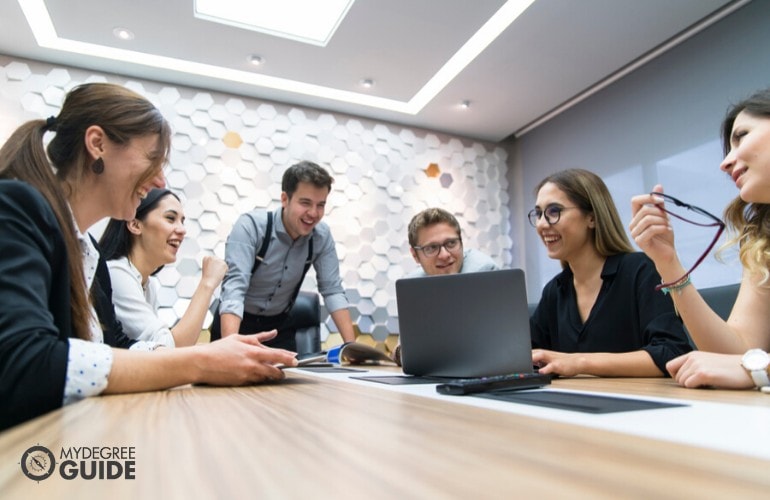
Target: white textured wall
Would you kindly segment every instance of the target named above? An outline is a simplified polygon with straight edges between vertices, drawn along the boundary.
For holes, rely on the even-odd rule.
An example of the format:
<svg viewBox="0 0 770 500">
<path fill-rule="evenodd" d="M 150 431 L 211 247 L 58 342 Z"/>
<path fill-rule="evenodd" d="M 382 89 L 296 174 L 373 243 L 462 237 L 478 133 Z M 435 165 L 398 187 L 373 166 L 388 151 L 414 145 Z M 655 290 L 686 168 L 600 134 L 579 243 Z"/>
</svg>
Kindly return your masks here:
<svg viewBox="0 0 770 500">
<path fill-rule="evenodd" d="M 415 213 L 429 206 L 442 206 L 459 218 L 467 242 L 492 256 L 499 266 L 509 267 L 513 253 L 506 168 L 507 153 L 501 147 L 401 126 L 232 95 L 132 79 L 0 56 L 0 137 L 3 141 L 23 120 L 56 115 L 67 89 L 86 81 L 105 81 L 126 85 L 154 102 L 170 122 L 174 131 L 173 151 L 167 176 L 169 186 L 183 197 L 188 233 L 175 266 L 168 266 L 158 275 L 163 285 L 160 297 L 163 317 L 172 323 L 183 313 L 198 280 L 202 255 L 213 253 L 221 257 L 232 224 L 240 213 L 256 207 L 277 207 L 280 203 L 280 182 L 284 169 L 300 160 L 314 161 L 329 169 L 335 179 L 325 218 L 336 238 L 344 285 L 352 305 L 351 314 L 361 331 L 381 340 L 398 329 L 394 282 L 415 267 L 408 250 L 406 226 Z M 302 287 L 314 290 L 315 278 L 312 269 Z M 430 178 L 425 172 L 430 164 L 437 164 L 440 175 Z M 336 329 L 324 311 L 329 330 Z"/>
</svg>

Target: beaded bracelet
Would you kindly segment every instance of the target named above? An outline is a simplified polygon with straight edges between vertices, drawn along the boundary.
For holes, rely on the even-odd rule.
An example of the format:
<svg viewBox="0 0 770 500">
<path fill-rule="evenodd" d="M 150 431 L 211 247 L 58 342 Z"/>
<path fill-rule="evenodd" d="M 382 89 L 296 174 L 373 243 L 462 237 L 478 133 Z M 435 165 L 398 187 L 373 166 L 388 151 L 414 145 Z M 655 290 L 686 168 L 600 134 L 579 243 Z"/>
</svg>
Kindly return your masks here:
<svg viewBox="0 0 770 500">
<path fill-rule="evenodd" d="M 661 290 L 664 294 L 668 294 L 674 291 L 681 295 L 681 290 L 691 284 L 690 274 L 687 274 L 685 277 L 667 287 L 661 288 Z"/>
</svg>

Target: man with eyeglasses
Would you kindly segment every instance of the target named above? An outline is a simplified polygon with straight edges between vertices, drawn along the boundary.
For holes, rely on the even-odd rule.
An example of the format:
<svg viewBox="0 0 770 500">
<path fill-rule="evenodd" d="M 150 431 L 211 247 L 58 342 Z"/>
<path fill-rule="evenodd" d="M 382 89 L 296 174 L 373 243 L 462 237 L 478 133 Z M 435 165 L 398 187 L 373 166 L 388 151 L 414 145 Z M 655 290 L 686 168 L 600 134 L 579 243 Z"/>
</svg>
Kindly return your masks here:
<svg viewBox="0 0 770 500">
<path fill-rule="evenodd" d="M 478 272 L 496 270 L 497 266 L 490 257 L 477 250 L 464 248 L 459 223 L 452 214 L 442 208 L 429 208 L 420 212 L 413 217 L 408 226 L 408 238 L 411 256 L 421 267 L 405 276 L 408 278 L 450 274 Z M 393 351 L 393 360 L 401 366 L 400 344 Z"/>
<path fill-rule="evenodd" d="M 407 277 L 419 277 L 446 274 L 467 273 L 494 270 L 498 268 L 490 257 L 477 250 L 464 248 L 459 222 L 452 214 L 442 208 L 428 208 L 415 215 L 408 226 L 408 239 L 410 247 L 410 253 L 420 268 L 410 273 Z"/>
</svg>

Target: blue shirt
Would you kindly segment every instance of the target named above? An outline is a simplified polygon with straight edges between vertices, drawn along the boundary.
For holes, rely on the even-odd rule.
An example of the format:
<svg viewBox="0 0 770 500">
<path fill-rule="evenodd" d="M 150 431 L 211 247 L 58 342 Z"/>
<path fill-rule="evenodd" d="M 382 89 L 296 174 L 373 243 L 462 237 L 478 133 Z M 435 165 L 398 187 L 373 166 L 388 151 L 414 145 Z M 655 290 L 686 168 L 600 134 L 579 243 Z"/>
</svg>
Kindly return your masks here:
<svg viewBox="0 0 770 500">
<path fill-rule="evenodd" d="M 327 311 L 332 312 L 348 307 L 348 301 L 345 295 L 339 271 L 339 260 L 329 226 L 320 221 L 310 235 L 293 240 L 286 231 L 282 221 L 282 207 L 273 212 L 273 226 L 270 244 L 263 261 L 253 276 L 251 271 L 265 235 L 267 223 L 267 212 L 260 209 L 243 214 L 237 219 L 226 242 L 225 255 L 228 270 L 222 285 L 220 313 L 230 313 L 242 318 L 244 312 L 262 316 L 273 316 L 285 312 L 302 278 L 302 274 L 308 253 L 309 240 L 313 237 L 313 249 L 312 264 L 316 272 L 318 291 L 323 296 Z"/>
</svg>

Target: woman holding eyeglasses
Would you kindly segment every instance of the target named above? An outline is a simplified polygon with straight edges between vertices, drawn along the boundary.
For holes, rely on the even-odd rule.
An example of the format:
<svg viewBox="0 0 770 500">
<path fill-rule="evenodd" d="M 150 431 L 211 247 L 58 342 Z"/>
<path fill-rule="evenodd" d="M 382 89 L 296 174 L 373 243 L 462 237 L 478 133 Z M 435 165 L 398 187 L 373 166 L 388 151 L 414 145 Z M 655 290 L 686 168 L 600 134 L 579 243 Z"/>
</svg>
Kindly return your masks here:
<svg viewBox="0 0 770 500">
<path fill-rule="evenodd" d="M 729 244 L 739 244 L 739 256 L 744 268 L 740 291 L 727 321 L 722 320 L 705 302 L 691 282 L 689 273 L 679 261 L 674 243 L 674 235 L 668 223 L 670 197 L 663 195 L 663 186 L 656 185 L 652 194 L 636 196 L 631 200 L 633 217 L 630 227 L 631 233 L 637 243 L 652 260 L 664 281 L 670 282 L 671 296 L 694 342 L 700 350 L 673 360 L 666 366 L 672 377 L 685 387 L 713 386 L 727 388 L 770 387 L 768 373 L 770 342 L 770 219 L 770 89 L 765 89 L 732 107 L 727 113 L 721 128 L 725 156 L 719 168 L 729 175 L 739 190 L 739 196 L 726 207 L 724 216 L 728 227 L 734 235 Z"/>
<path fill-rule="evenodd" d="M 570 169 L 548 176 L 536 188 L 536 207 L 527 215 L 544 243 L 549 257 L 561 261 L 563 271 L 545 285 L 539 304 L 531 319 L 533 359 L 540 372 L 568 376 L 578 375 L 651 377 L 665 375 L 667 362 L 691 350 L 682 323 L 676 315 L 670 300 L 661 295 L 648 293 L 661 280 L 651 260 L 643 254 L 632 250 L 609 191 L 600 177 L 586 170 Z"/>
</svg>

